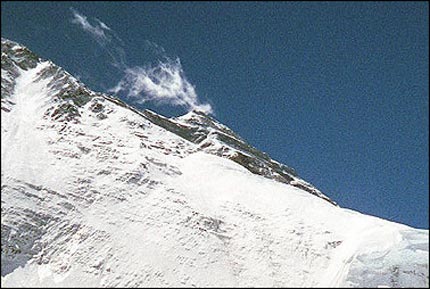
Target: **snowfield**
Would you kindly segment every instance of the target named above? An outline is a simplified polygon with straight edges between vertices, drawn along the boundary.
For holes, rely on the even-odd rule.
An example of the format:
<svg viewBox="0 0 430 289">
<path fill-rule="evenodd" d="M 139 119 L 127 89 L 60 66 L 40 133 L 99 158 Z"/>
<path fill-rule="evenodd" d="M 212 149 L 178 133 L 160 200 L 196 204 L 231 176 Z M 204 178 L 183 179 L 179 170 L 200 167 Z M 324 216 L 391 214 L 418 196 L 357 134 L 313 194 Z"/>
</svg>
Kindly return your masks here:
<svg viewBox="0 0 430 289">
<path fill-rule="evenodd" d="M 143 115 L 103 95 L 90 93 L 91 98 L 75 110 L 68 106 L 58 111 L 64 103 L 74 104 L 72 100 L 61 98 L 63 86 L 73 87 L 79 84 L 72 78 L 47 72 L 55 65 L 48 61 L 41 61 L 34 67 L 25 69 L 15 66 L 20 75 L 14 79 L 14 90 L 5 102 L 2 85 L 1 160 L 2 201 L 1 236 L 2 240 L 1 269 L 1 286 L 10 287 L 429 287 L 429 230 L 420 230 L 338 207 L 324 199 L 292 185 L 255 174 L 232 160 L 205 152 L 200 146 L 155 124 Z M 209 141 L 217 143 L 217 138 L 212 135 Z M 183 118 L 176 121 L 186 127 Z M 66 118 L 72 111 L 74 118 Z"/>
</svg>

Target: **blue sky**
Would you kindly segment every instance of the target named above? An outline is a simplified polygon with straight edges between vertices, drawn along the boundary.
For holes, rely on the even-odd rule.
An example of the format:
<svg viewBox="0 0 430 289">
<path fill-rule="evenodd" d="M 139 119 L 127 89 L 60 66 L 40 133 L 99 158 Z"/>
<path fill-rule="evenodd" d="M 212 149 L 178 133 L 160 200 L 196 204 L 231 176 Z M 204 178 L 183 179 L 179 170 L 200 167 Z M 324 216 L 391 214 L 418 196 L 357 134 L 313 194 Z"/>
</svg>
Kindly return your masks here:
<svg viewBox="0 0 430 289">
<path fill-rule="evenodd" d="M 216 118 L 273 158 L 296 169 L 301 177 L 313 184 L 343 207 L 421 228 L 429 228 L 429 91 L 428 2 L 422 2 L 259 2 L 156 3 L 152 2 L 2 2 L 2 36 L 22 43 L 43 57 L 48 58 L 78 77 L 91 88 L 98 91 L 107 91 L 124 78 L 124 70 L 113 66 L 111 52 L 117 57 L 123 52 L 126 68 L 152 68 L 160 61 L 180 59 L 179 74 L 194 88 L 199 104 L 210 104 Z M 194 105 L 180 106 L 170 99 L 158 106 L 153 98 L 139 104 L 139 96 L 126 98 L 127 90 L 118 95 L 142 108 L 148 108 L 169 116 L 183 114 Z M 103 23 L 112 30 L 103 30 L 109 38 L 108 42 L 99 41 L 79 24 L 73 23 L 74 11 L 86 17 L 92 27 L 99 27 Z"/>
</svg>

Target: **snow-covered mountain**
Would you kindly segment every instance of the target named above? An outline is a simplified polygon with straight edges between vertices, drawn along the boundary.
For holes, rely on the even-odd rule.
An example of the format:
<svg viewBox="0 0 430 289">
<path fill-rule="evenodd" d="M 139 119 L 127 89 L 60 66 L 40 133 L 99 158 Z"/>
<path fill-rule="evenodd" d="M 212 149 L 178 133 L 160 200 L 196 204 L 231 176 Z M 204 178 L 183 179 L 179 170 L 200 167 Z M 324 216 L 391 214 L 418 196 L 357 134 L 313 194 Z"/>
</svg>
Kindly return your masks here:
<svg viewBox="0 0 430 289">
<path fill-rule="evenodd" d="M 92 91 L 55 64 L 40 58 L 22 45 L 2 38 L 1 109 L 1 286 L 112 286 L 143 287 L 270 286 L 297 287 L 308 286 L 389 287 L 429 287 L 429 251 L 428 232 L 344 209 L 297 175 L 293 169 L 279 163 L 250 145 L 231 130 L 208 115 L 195 111 L 176 118 L 167 118 L 150 111 L 138 111 L 117 98 Z"/>
</svg>

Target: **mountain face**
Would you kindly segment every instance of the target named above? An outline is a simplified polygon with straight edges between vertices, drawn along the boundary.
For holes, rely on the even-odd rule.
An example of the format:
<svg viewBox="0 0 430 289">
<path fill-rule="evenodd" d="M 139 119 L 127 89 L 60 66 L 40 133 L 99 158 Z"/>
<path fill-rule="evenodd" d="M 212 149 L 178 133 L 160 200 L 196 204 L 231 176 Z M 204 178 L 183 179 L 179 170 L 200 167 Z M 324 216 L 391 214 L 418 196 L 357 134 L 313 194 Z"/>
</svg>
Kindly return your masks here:
<svg viewBox="0 0 430 289">
<path fill-rule="evenodd" d="M 1 110 L 1 286 L 125 286 L 130 287 L 261 286 L 304 287 L 316 286 L 377 287 L 429 287 L 428 261 L 428 230 L 420 230 L 341 208 L 312 185 L 301 179 L 293 169 L 275 161 L 213 118 L 196 110 L 177 118 L 167 118 L 148 110 L 140 111 L 111 96 L 92 91 L 61 68 L 39 57 L 23 46 L 2 38 Z"/>
</svg>

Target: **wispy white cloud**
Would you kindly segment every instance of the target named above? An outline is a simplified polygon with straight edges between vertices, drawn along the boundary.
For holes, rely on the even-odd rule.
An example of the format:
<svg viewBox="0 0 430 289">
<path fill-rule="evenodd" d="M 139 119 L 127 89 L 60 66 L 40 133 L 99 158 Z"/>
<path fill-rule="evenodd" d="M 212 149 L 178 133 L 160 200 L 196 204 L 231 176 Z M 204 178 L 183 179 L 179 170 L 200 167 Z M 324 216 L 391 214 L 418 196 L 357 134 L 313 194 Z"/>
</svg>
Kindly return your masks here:
<svg viewBox="0 0 430 289">
<path fill-rule="evenodd" d="M 150 50 L 157 55 L 166 55 L 166 52 L 164 48 L 153 42 L 148 40 L 145 40 L 146 48 Z"/>
<path fill-rule="evenodd" d="M 214 113 L 210 104 L 202 103 L 199 100 L 195 88 L 187 79 L 183 70 L 179 58 L 174 61 L 168 59 L 163 62 L 159 62 L 158 65 L 151 67 L 135 67 L 126 69 L 125 74 L 121 81 L 110 91 L 116 93 L 124 92 L 126 96 L 135 100 L 139 103 L 143 103 L 148 101 L 152 101 L 158 104 L 165 104 L 181 106 L 189 110 L 198 110 L 207 113 Z"/>
<path fill-rule="evenodd" d="M 72 23 L 77 25 L 91 36 L 108 54 L 111 58 L 111 64 L 118 69 L 124 74 L 120 81 L 112 88 L 108 91 L 118 94 L 122 94 L 134 101 L 138 103 L 153 102 L 160 105 L 165 104 L 183 107 L 188 110 L 198 110 L 207 113 L 214 113 L 211 104 L 200 102 L 195 88 L 187 79 L 184 72 L 179 58 L 172 60 L 167 56 L 164 48 L 151 41 L 145 40 L 146 49 L 150 50 L 163 58 L 154 66 L 143 66 L 129 67 L 126 63 L 126 54 L 124 48 L 124 43 L 120 37 L 107 25 L 95 17 L 91 24 L 86 16 L 71 8 L 73 16 Z"/>
<path fill-rule="evenodd" d="M 101 28 L 106 30 L 111 31 L 111 28 L 106 25 L 106 24 L 99 20 L 100 19 L 95 18 L 95 19 L 98 23 Z"/>
<path fill-rule="evenodd" d="M 73 16 L 71 22 L 79 27 L 90 35 L 106 52 L 110 56 L 112 65 L 119 69 L 126 69 L 125 60 L 125 52 L 122 47 L 122 41 L 111 28 L 95 17 L 92 25 L 86 16 L 80 13 L 73 8 L 69 8 L 72 12 Z"/>
<path fill-rule="evenodd" d="M 82 29 L 92 35 L 97 41 L 101 43 L 105 43 L 110 41 L 110 39 L 105 32 L 111 30 L 107 25 L 100 21 L 101 20 L 96 19 L 98 23 L 94 25 L 90 24 L 88 20 L 87 21 L 87 17 L 81 14 L 76 10 L 72 8 L 71 9 L 73 16 L 72 23 L 79 25 Z"/>
</svg>

